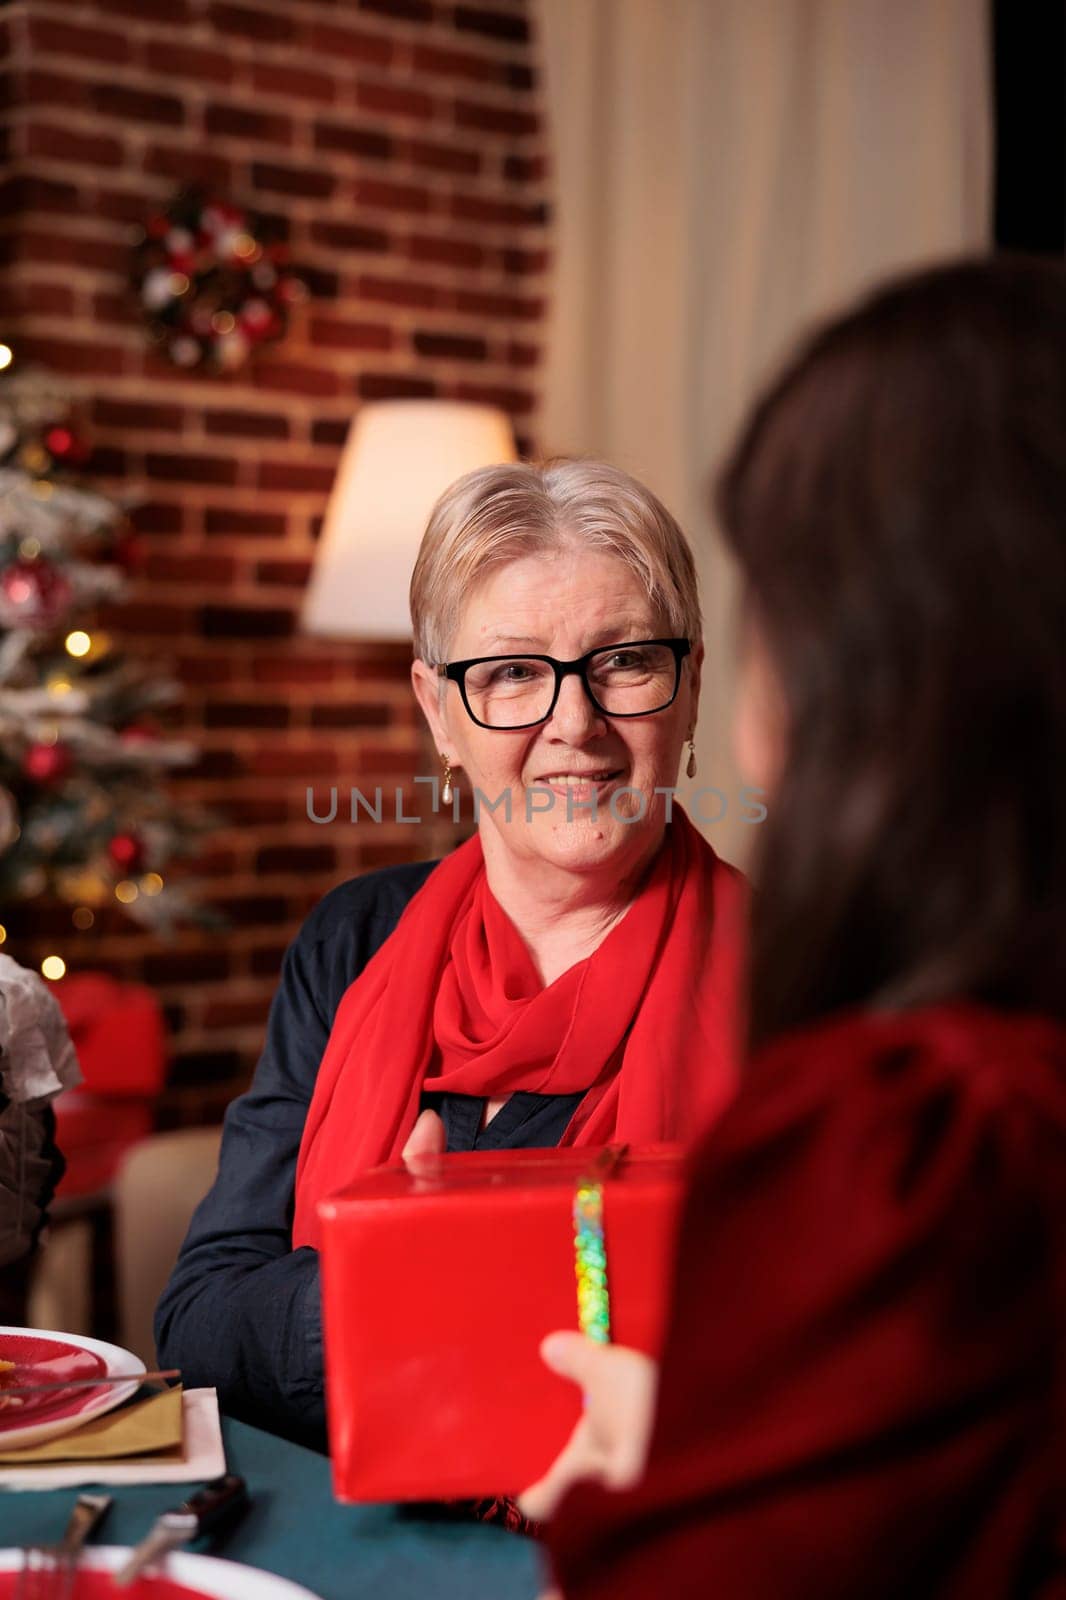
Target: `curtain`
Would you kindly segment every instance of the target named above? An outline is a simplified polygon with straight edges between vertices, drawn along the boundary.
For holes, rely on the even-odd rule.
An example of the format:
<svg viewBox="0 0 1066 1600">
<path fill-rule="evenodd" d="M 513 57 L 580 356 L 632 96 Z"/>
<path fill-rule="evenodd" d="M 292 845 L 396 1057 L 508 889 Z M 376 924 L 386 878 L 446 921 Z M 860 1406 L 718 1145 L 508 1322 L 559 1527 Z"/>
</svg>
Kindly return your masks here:
<svg viewBox="0 0 1066 1600">
<path fill-rule="evenodd" d="M 991 117 L 985 0 L 538 0 L 536 12 L 555 171 L 555 260 L 541 426 L 544 453 L 602 455 L 646 481 L 679 518 L 695 547 L 701 578 L 707 652 L 696 746 L 700 772 L 680 797 L 708 785 L 723 792 L 727 805 L 706 794 L 691 814 L 721 855 L 744 863 L 755 831 L 742 817 L 730 735 L 736 580 L 713 536 L 708 501 L 714 468 L 751 398 L 803 329 L 884 275 L 940 257 L 986 248 L 989 240 Z"/>
</svg>

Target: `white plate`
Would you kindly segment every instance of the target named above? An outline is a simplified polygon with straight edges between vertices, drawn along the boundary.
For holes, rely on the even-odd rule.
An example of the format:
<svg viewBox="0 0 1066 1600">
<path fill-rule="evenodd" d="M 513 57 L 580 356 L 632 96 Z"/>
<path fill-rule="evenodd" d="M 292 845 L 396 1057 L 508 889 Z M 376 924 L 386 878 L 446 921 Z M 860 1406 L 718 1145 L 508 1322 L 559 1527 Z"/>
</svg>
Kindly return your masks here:
<svg viewBox="0 0 1066 1600">
<path fill-rule="evenodd" d="M 150 1567 L 149 1571 L 215 1600 L 318 1600 L 311 1592 L 296 1584 L 266 1571 L 223 1559 L 180 1551 L 169 1553 Z M 82 1554 L 81 1565 L 90 1570 L 115 1570 L 126 1561 L 130 1553 L 129 1547 L 89 1546 Z M 21 1550 L 0 1548 L 0 1573 L 17 1570 L 21 1562 Z M 126 1592 L 115 1589 L 116 1595 Z"/>
<path fill-rule="evenodd" d="M 89 1352 L 104 1361 L 105 1371 L 101 1376 L 130 1373 L 130 1381 L 99 1386 L 99 1390 L 88 1388 L 85 1402 L 76 1409 L 19 1427 L 5 1424 L 12 1415 L 10 1411 L 0 1409 L 0 1450 L 5 1452 L 44 1441 L 74 1430 L 88 1420 L 106 1413 L 136 1393 L 146 1369 L 143 1361 L 131 1352 L 112 1344 L 80 1335 L 33 1328 L 0 1326 L 0 1354 L 4 1353 L 5 1339 L 22 1338 L 56 1341 L 64 1345 Z"/>
</svg>

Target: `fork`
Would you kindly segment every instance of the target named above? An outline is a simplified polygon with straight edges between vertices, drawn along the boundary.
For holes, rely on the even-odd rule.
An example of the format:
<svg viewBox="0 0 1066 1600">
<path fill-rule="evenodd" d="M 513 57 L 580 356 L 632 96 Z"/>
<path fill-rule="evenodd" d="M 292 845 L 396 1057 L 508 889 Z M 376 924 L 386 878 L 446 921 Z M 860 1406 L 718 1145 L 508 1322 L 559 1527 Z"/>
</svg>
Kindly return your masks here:
<svg viewBox="0 0 1066 1600">
<path fill-rule="evenodd" d="M 55 1545 L 33 1545 L 24 1547 L 13 1600 L 70 1600 L 74 1588 L 78 1559 L 84 1545 L 106 1514 L 113 1501 L 109 1495 L 80 1494 L 76 1502 L 61 1540 Z"/>
</svg>

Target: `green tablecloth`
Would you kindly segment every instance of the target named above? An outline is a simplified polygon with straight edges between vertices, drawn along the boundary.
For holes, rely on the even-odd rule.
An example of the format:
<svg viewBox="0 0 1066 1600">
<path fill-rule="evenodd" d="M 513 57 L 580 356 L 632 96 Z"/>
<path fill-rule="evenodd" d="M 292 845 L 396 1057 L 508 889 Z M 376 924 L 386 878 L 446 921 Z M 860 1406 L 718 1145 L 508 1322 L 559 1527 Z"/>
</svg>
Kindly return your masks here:
<svg viewBox="0 0 1066 1600">
<path fill-rule="evenodd" d="M 223 1419 L 228 1468 L 246 1477 L 252 1508 L 228 1534 L 190 1547 L 265 1569 L 301 1583 L 324 1600 L 533 1600 L 544 1585 L 542 1552 L 530 1541 L 492 1526 L 427 1519 L 398 1506 L 342 1506 L 333 1500 L 327 1459 L 239 1422 Z M 76 1490 L 0 1492 L 0 1546 L 57 1540 L 77 1494 Z M 114 1487 L 115 1502 L 97 1540 L 106 1544 L 136 1544 L 157 1514 L 177 1504 L 198 1485 Z"/>
</svg>

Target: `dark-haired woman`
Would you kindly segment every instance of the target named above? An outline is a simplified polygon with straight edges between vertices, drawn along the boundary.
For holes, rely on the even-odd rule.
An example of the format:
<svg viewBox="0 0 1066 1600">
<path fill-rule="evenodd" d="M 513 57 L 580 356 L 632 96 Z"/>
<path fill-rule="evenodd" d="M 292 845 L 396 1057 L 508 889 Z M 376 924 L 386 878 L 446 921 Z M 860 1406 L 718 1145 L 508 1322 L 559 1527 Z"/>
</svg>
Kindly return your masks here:
<svg viewBox="0 0 1066 1600">
<path fill-rule="evenodd" d="M 815 337 L 755 410 L 720 481 L 720 519 L 746 579 L 747 625 L 739 753 L 775 799 L 763 835 L 753 930 L 750 1058 L 741 1092 L 694 1159 L 661 1379 L 641 1356 L 553 1334 L 544 1356 L 586 1390 L 586 1414 L 567 1452 L 524 1502 L 533 1516 L 555 1515 L 550 1540 L 560 1589 L 572 1600 L 713 1597 L 717 1600 L 978 1600 L 1066 1594 L 1063 1536 L 1066 1168 L 1066 806 L 1066 275 L 1060 266 L 1002 259 L 947 267 L 894 284 Z"/>
</svg>

